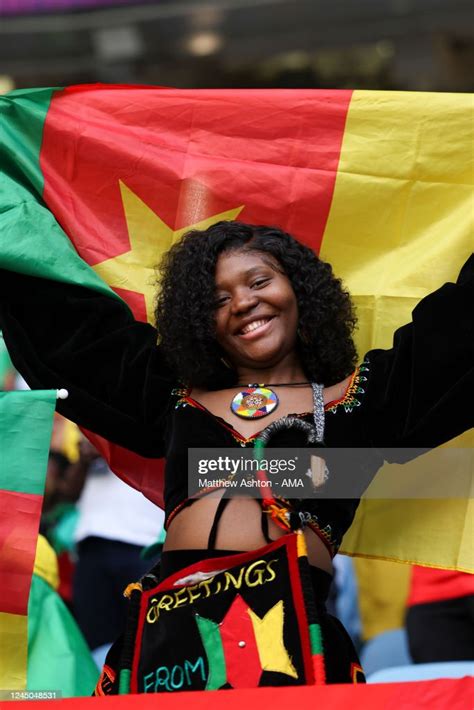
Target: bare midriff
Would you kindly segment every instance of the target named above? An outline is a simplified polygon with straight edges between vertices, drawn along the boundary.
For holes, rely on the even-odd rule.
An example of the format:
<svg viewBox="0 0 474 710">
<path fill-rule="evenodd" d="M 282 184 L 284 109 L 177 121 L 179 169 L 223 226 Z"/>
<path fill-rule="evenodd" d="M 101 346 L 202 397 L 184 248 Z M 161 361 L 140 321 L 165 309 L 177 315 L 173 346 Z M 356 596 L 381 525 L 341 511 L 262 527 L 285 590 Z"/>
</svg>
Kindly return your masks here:
<svg viewBox="0 0 474 710">
<path fill-rule="evenodd" d="M 246 498 L 231 498 L 220 520 L 216 539 L 215 548 L 221 550 L 245 551 L 257 549 L 268 544 L 263 535 L 261 527 L 261 506 L 257 500 Z M 209 494 L 178 513 L 169 526 L 164 546 L 165 551 L 188 549 L 207 549 L 209 534 L 219 501 L 224 491 L 220 490 Z M 332 574 L 332 561 L 329 551 L 317 535 L 311 529 L 306 529 L 305 534 L 310 564 Z M 270 519 L 268 526 L 269 537 L 274 541 L 286 533 Z"/>
<path fill-rule="evenodd" d="M 268 544 L 262 532 L 261 520 L 262 512 L 259 501 L 249 498 L 232 497 L 224 511 L 220 520 L 214 549 L 238 551 L 248 551 L 257 549 Z M 196 501 L 192 505 L 181 510 L 172 520 L 169 526 L 164 546 L 165 551 L 192 549 L 208 549 L 209 534 L 223 490 L 217 490 Z M 328 548 L 313 530 L 306 528 L 305 535 L 310 564 L 332 574 L 332 559 Z M 309 387 L 305 392 L 292 391 L 286 399 L 286 411 L 280 409 L 277 415 L 268 417 L 265 424 L 288 413 L 298 411 L 297 407 L 302 407 L 307 411 L 312 408 L 312 394 Z M 193 389 L 193 397 L 205 407 L 211 416 L 222 416 L 228 412 L 228 403 L 223 404 L 215 394 Z M 343 397 L 351 381 L 351 376 L 343 381 L 324 390 L 324 402 L 326 406 Z M 262 423 L 241 421 L 239 425 L 243 436 L 251 436 L 256 434 Z M 276 540 L 286 532 L 270 518 L 268 522 L 269 539 Z"/>
</svg>

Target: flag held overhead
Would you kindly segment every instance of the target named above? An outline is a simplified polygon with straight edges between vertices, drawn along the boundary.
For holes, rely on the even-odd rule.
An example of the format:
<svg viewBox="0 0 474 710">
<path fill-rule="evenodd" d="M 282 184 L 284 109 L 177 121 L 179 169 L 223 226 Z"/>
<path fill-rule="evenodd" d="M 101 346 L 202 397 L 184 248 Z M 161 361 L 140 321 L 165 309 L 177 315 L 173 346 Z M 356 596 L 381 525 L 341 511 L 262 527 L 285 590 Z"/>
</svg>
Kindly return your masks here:
<svg viewBox="0 0 474 710">
<path fill-rule="evenodd" d="M 5 164 L 0 267 L 81 287 L 74 296 L 104 294 L 143 323 L 150 348 L 157 338 L 149 323 L 153 318 L 154 267 L 166 250 L 191 228 L 203 228 L 222 219 L 236 219 L 255 224 L 278 224 L 331 262 L 354 296 L 359 318 L 358 345 L 361 354 L 374 347 L 389 347 L 393 330 L 410 319 L 411 310 L 422 297 L 455 276 L 472 248 L 472 103 L 468 95 L 391 92 L 293 90 L 190 90 L 98 85 L 49 90 L 22 90 L 0 98 L 6 127 L 1 164 Z M 114 470 L 123 478 L 158 503 L 162 504 L 162 468 L 155 451 L 133 452 L 90 433 Z M 370 533 L 369 540 L 382 540 L 374 555 L 448 565 L 457 563 L 457 546 L 435 550 L 415 535 L 403 545 L 386 543 L 390 536 Z M 77 395 L 73 383 L 50 381 L 50 372 L 43 372 L 50 386 L 68 388 L 71 397 L 60 405 L 65 414 Z M 347 550 L 354 553 L 364 537 L 355 523 Z M 57 342 L 58 351 L 66 353 L 66 343 Z M 123 421 L 124 430 L 135 423 Z"/>
</svg>

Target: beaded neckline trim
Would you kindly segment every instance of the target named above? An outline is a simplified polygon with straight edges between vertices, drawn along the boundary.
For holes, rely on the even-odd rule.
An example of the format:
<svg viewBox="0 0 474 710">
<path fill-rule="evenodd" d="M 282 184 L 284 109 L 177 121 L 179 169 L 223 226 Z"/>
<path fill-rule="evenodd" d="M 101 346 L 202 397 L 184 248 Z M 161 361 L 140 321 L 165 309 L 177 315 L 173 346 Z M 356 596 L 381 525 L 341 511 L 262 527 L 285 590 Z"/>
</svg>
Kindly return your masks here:
<svg viewBox="0 0 474 710">
<path fill-rule="evenodd" d="M 367 358 L 361 365 L 357 367 L 353 374 L 348 387 L 344 395 L 341 399 L 327 404 L 325 408 L 325 412 L 336 413 L 341 406 L 346 413 L 353 413 L 351 412 L 362 404 L 360 395 L 366 394 L 365 384 L 367 380 L 366 374 L 369 370 L 369 363 Z"/>
<path fill-rule="evenodd" d="M 369 364 L 367 358 L 354 372 L 347 388 L 342 398 L 324 405 L 324 412 L 335 414 L 341 407 L 345 413 L 352 413 L 357 407 L 361 406 L 361 395 L 365 394 L 365 382 L 368 380 L 366 374 L 369 370 Z M 236 443 L 243 447 L 250 443 L 254 442 L 261 432 L 258 432 L 249 437 L 245 437 L 241 434 L 222 418 L 215 415 L 209 410 L 190 396 L 191 387 L 179 386 L 172 390 L 172 395 L 178 398 L 175 404 L 176 409 L 187 406 L 199 409 L 212 417 L 231 434 Z M 312 414 L 312 412 L 307 412 L 300 414 L 292 414 L 292 416 L 303 418 Z"/>
</svg>

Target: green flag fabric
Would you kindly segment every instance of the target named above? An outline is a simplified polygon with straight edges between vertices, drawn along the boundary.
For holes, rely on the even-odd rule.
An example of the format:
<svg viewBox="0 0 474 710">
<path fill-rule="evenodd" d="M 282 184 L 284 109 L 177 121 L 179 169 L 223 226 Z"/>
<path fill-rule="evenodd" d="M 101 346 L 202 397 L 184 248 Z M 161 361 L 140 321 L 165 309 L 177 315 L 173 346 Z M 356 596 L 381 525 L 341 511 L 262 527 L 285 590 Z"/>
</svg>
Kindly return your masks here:
<svg viewBox="0 0 474 710">
<path fill-rule="evenodd" d="M 28 656 L 27 687 L 28 691 L 54 691 L 62 697 L 90 696 L 100 673 L 94 662 L 87 645 L 74 619 L 60 597 L 48 581 L 35 572 L 33 576 L 28 608 Z"/>
</svg>

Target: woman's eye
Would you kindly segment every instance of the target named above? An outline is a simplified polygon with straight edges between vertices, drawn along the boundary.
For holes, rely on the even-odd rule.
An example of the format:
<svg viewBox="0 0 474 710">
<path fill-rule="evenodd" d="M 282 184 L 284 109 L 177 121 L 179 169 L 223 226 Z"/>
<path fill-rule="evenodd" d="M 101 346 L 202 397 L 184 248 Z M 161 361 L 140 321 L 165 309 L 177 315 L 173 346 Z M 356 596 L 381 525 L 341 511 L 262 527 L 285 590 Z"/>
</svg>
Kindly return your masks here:
<svg viewBox="0 0 474 710">
<path fill-rule="evenodd" d="M 216 308 L 223 306 L 227 302 L 229 297 L 227 296 L 221 296 L 223 297 L 218 297 L 215 301 L 215 307 L 218 307 Z"/>
<path fill-rule="evenodd" d="M 252 287 L 256 287 L 258 288 L 268 283 L 270 279 L 267 277 L 259 279 L 257 279 L 252 285 Z"/>
</svg>

